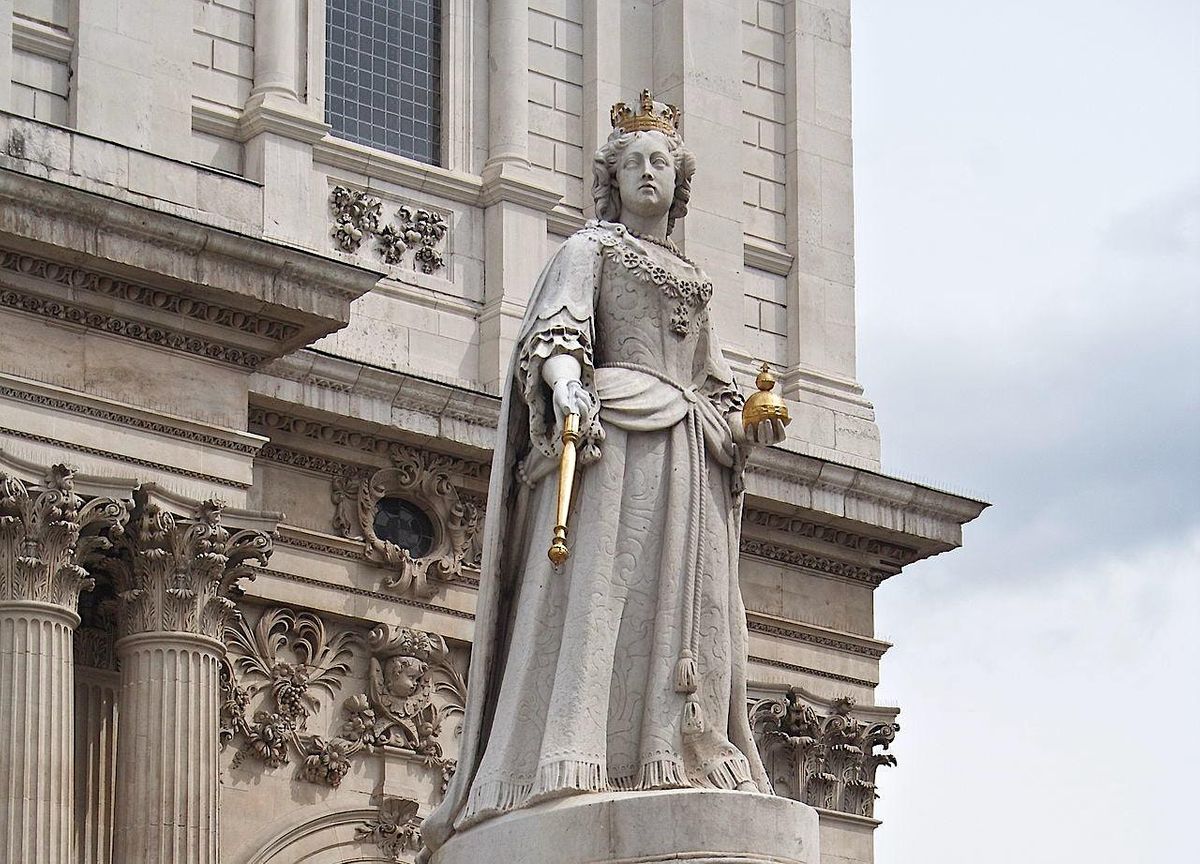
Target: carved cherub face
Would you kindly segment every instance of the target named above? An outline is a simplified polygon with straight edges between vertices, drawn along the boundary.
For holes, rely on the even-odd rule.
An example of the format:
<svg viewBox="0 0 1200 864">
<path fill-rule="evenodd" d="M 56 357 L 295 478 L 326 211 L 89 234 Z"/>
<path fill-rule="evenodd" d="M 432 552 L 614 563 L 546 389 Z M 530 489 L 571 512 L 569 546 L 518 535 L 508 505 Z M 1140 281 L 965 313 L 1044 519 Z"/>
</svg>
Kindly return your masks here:
<svg viewBox="0 0 1200 864">
<path fill-rule="evenodd" d="M 636 133 L 633 140 L 622 151 L 616 166 L 616 177 L 622 209 L 644 218 L 656 218 L 666 213 L 672 205 L 675 189 L 675 161 L 669 151 L 667 139 L 661 132 L 650 131 Z"/>
<path fill-rule="evenodd" d="M 425 675 L 428 665 L 414 657 L 400 656 L 394 656 L 387 660 L 384 669 L 384 678 L 389 693 L 393 696 L 399 698 L 407 698 L 415 694 L 420 686 L 420 679 Z"/>
</svg>

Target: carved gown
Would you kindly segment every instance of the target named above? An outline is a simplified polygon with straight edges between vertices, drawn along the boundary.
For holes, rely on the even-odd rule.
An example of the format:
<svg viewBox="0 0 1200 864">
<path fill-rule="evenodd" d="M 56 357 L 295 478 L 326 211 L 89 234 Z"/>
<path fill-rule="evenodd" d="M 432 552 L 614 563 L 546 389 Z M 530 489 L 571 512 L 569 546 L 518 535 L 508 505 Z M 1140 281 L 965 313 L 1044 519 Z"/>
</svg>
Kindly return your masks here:
<svg viewBox="0 0 1200 864">
<path fill-rule="evenodd" d="M 545 269 L 531 300 L 514 357 L 493 470 L 468 705 L 457 772 L 442 805 L 423 824 L 426 845 L 435 849 L 455 830 L 529 803 L 568 793 L 682 787 L 736 788 L 742 782 L 769 791 L 745 712 L 746 624 L 738 583 L 741 460 L 724 417 L 743 402 L 717 346 L 707 309 L 713 287 L 698 268 L 661 246 L 638 240 L 620 224 L 591 222 L 565 242 Z M 556 571 L 545 554 L 555 517 L 560 447 L 554 436 L 554 413 L 541 368 L 547 358 L 562 351 L 574 355 L 582 365 L 582 382 L 600 405 L 597 421 L 583 431 L 579 472 L 568 530 L 571 557 Z"/>
</svg>

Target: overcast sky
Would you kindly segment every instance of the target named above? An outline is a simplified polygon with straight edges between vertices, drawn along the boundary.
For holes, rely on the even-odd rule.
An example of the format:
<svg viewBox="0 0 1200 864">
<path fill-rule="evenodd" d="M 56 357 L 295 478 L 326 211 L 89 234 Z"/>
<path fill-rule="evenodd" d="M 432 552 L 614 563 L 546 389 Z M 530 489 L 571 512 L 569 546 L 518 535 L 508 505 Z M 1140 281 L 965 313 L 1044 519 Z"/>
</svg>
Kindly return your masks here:
<svg viewBox="0 0 1200 864">
<path fill-rule="evenodd" d="M 995 505 L 966 530 L 965 548 L 908 569 L 877 592 L 877 633 L 896 643 L 884 660 L 878 701 L 902 707 L 896 769 L 881 769 L 877 864 L 1061 864 L 1177 860 L 1194 840 L 1200 681 L 1200 99 L 1200 4 L 1193 0 L 853 0 L 859 377 L 878 410 L 885 471 L 984 497 Z"/>
</svg>

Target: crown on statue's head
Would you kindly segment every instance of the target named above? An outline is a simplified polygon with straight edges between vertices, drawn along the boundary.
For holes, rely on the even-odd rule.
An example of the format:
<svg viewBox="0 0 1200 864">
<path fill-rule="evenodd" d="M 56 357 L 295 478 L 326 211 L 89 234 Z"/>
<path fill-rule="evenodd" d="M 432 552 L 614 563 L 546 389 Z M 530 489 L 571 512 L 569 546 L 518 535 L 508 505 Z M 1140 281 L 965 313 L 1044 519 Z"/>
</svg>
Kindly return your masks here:
<svg viewBox="0 0 1200 864">
<path fill-rule="evenodd" d="M 657 131 L 667 135 L 677 134 L 678 126 L 681 113 L 675 106 L 663 103 L 657 103 L 653 100 L 650 89 L 644 89 L 641 93 L 637 113 L 624 102 L 615 103 L 611 110 L 612 127 L 626 133 L 641 131 Z"/>
</svg>

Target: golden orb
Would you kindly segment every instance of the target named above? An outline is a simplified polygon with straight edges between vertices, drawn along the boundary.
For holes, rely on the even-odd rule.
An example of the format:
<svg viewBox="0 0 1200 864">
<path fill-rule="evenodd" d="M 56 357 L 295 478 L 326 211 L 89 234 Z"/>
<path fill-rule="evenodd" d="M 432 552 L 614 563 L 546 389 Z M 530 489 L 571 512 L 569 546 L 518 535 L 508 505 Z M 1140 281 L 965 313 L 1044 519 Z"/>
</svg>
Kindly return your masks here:
<svg viewBox="0 0 1200 864">
<path fill-rule="evenodd" d="M 745 428 L 756 426 L 760 421 L 778 419 L 786 425 L 791 421 L 784 399 L 772 391 L 777 381 L 770 371 L 768 364 L 764 362 L 756 378 L 757 392 L 753 393 L 745 402 L 742 413 L 742 421 Z"/>
</svg>

